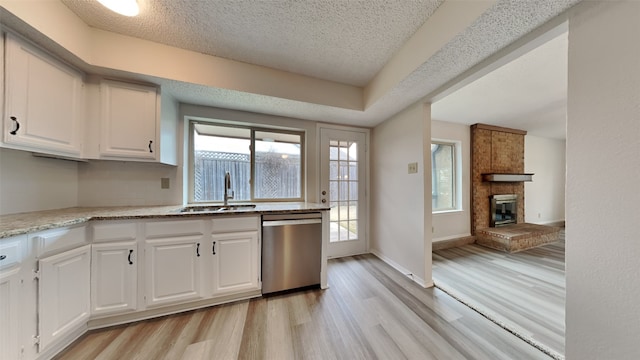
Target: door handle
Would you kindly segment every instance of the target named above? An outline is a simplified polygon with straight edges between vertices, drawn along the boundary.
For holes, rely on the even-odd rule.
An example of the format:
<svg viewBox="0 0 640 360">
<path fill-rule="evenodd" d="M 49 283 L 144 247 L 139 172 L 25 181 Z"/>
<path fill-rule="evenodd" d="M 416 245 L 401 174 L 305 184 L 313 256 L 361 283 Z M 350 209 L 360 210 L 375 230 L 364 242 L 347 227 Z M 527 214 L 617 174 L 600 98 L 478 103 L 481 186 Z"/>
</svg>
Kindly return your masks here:
<svg viewBox="0 0 640 360">
<path fill-rule="evenodd" d="M 16 128 L 9 133 L 12 135 L 17 135 L 17 132 L 20 128 L 20 124 L 17 119 L 16 117 L 12 116 L 11 115 L 10 119 L 15 122 L 16 126 Z"/>
</svg>

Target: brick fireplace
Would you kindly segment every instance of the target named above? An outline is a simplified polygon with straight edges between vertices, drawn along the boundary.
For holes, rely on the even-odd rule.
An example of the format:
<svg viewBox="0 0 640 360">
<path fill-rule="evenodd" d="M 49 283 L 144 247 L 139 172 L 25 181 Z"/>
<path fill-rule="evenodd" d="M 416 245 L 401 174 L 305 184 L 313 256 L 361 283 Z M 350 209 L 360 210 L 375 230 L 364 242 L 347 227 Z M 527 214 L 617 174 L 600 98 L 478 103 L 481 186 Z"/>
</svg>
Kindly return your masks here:
<svg viewBox="0 0 640 360">
<path fill-rule="evenodd" d="M 560 228 L 524 223 L 525 210 L 524 181 L 530 181 L 533 174 L 524 174 L 524 140 L 526 131 L 480 124 L 471 125 L 471 211 L 471 230 L 478 244 L 503 251 L 515 252 L 558 240 Z M 509 205 L 501 201 L 508 199 L 514 201 Z M 496 208 L 496 199 L 500 203 L 500 207 Z"/>
<path fill-rule="evenodd" d="M 472 218 L 471 231 L 474 236 L 477 230 L 490 227 L 491 215 L 491 196 L 495 195 L 512 194 L 518 197 L 517 211 L 517 223 L 524 223 L 524 182 L 497 182 L 483 181 L 483 174 L 498 173 L 520 174 L 524 173 L 524 138 L 526 131 L 512 129 L 481 124 L 471 125 L 471 168 L 472 173 L 471 182 Z"/>
</svg>

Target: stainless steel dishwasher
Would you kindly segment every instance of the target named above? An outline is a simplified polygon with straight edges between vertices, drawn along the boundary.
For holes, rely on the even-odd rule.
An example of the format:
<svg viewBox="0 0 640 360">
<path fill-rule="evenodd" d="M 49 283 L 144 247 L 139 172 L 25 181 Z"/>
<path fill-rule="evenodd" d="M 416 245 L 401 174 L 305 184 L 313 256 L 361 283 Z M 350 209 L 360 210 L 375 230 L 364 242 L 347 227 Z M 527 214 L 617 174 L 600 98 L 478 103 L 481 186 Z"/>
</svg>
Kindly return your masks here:
<svg viewBox="0 0 640 360">
<path fill-rule="evenodd" d="M 322 239 L 322 222 L 320 213 L 305 213 L 301 214 L 286 214 L 262 215 L 262 293 L 264 294 L 320 284 Z"/>
</svg>

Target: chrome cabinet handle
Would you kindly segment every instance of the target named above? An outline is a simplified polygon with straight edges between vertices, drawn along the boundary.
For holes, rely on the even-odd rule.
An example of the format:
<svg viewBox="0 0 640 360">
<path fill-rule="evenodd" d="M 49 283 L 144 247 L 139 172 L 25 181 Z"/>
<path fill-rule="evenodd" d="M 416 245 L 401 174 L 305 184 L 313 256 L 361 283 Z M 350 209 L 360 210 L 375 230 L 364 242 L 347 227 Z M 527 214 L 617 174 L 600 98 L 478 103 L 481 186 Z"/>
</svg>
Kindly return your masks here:
<svg viewBox="0 0 640 360">
<path fill-rule="evenodd" d="M 129 265 L 133 265 L 133 263 L 131 257 L 134 250 L 130 249 L 129 252 L 128 259 Z"/>
<path fill-rule="evenodd" d="M 12 116 L 11 115 L 10 119 L 15 122 L 16 126 L 16 128 L 9 133 L 12 135 L 17 135 L 17 133 L 20 128 L 20 124 L 17 119 L 16 117 Z"/>
<path fill-rule="evenodd" d="M 149 152 L 152 153 L 153 153 L 153 151 L 152 146 L 153 142 L 151 139 L 149 142 L 148 149 L 149 147 Z"/>
</svg>

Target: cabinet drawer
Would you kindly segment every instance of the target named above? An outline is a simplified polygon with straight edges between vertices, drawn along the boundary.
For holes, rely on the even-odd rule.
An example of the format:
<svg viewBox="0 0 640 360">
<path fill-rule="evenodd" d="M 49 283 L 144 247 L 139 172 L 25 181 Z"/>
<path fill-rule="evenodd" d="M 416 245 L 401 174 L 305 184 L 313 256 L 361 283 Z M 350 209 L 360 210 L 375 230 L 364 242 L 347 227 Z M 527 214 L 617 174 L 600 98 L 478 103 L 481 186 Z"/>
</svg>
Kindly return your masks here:
<svg viewBox="0 0 640 360">
<path fill-rule="evenodd" d="M 245 216 L 243 217 L 224 217 L 216 218 L 212 219 L 212 233 L 223 233 L 243 231 L 254 231 L 259 229 L 259 217 L 255 216 Z"/>
<path fill-rule="evenodd" d="M 38 257 L 46 256 L 83 245 L 88 244 L 85 227 L 81 227 L 67 228 L 63 228 L 36 233 L 29 235 L 29 239 L 33 241 L 37 249 Z"/>
<path fill-rule="evenodd" d="M 149 222 L 145 224 L 145 238 L 163 238 L 177 236 L 181 236 L 204 235 L 204 222 L 201 220 L 178 220 L 176 221 L 169 221 Z"/>
<path fill-rule="evenodd" d="M 93 242 L 129 241 L 137 239 L 137 223 L 115 223 L 109 222 L 107 223 L 97 223 L 92 225 L 93 235 Z"/>
<path fill-rule="evenodd" d="M 20 265 L 22 261 L 23 255 L 23 242 L 21 236 L 16 238 L 4 239 L 0 240 L 0 270 L 7 270 Z"/>
</svg>

